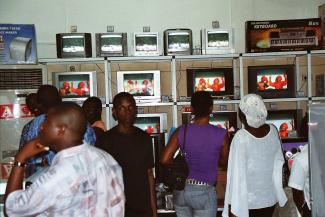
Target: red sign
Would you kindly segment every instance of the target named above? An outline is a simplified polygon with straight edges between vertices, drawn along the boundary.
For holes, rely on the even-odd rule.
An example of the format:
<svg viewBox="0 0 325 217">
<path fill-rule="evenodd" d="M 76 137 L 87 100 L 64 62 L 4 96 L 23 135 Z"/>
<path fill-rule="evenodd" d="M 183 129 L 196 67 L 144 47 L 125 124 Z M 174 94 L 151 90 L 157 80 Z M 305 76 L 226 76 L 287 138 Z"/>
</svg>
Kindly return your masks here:
<svg viewBox="0 0 325 217">
<path fill-rule="evenodd" d="M 21 118 L 26 118 L 33 117 L 33 116 L 30 112 L 26 104 L 4 104 L 0 105 L 0 119 L 4 119 Z"/>
</svg>

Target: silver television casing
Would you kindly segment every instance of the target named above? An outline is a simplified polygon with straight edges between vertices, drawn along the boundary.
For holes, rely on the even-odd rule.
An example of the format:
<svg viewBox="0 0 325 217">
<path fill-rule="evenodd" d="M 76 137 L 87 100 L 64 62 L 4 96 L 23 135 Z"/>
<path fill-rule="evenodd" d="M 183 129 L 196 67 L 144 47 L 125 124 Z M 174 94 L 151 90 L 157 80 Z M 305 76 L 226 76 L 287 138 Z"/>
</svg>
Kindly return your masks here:
<svg viewBox="0 0 325 217">
<path fill-rule="evenodd" d="M 235 52 L 234 45 L 234 40 L 233 29 L 229 28 L 230 29 L 205 29 L 201 30 L 201 44 L 202 54 L 206 55 L 213 54 L 222 54 L 233 53 Z M 209 47 L 208 44 L 208 35 L 210 32 L 213 33 L 228 33 L 229 37 L 227 38 L 229 39 L 228 46 L 213 47 Z"/>
<path fill-rule="evenodd" d="M 129 39 L 129 54 L 131 54 L 131 56 L 162 56 L 163 54 L 163 39 L 160 33 L 158 32 L 134 32 L 136 33 L 131 33 Z M 157 50 L 153 51 L 137 51 L 136 48 L 136 37 L 146 36 L 147 35 L 154 35 L 156 36 L 157 46 Z"/>
</svg>

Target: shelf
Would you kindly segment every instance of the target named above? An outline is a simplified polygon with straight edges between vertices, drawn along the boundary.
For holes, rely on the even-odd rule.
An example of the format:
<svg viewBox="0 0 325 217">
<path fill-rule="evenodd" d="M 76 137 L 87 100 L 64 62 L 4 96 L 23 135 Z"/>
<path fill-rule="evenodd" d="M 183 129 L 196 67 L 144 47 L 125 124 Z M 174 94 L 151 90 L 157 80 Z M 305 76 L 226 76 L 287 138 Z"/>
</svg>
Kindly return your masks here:
<svg viewBox="0 0 325 217">
<path fill-rule="evenodd" d="M 49 59 L 43 58 L 45 59 L 40 59 L 37 61 L 41 64 L 53 65 L 56 64 L 90 64 L 99 63 L 103 63 L 104 59 L 105 58 L 47 58 Z"/>
<path fill-rule="evenodd" d="M 318 101 L 325 101 L 325 96 L 323 97 L 312 97 L 312 101 L 315 101 L 313 100 Z"/>
<path fill-rule="evenodd" d="M 129 57 L 107 57 L 107 61 L 116 62 L 124 62 L 122 61 L 131 62 L 145 62 L 158 61 L 162 61 L 171 60 L 172 58 L 172 56 L 131 56 Z"/>
<path fill-rule="evenodd" d="M 243 52 L 242 57 L 249 58 L 255 58 L 259 57 L 266 58 L 283 57 L 293 57 L 301 55 L 306 55 L 307 53 L 307 51 L 293 51 L 289 52 L 273 52 L 255 53 L 244 53 Z"/>
<path fill-rule="evenodd" d="M 267 99 L 263 99 L 264 102 L 294 102 L 303 101 L 307 101 L 309 100 L 308 97 L 303 97 L 299 98 L 283 98 Z"/>
<path fill-rule="evenodd" d="M 172 102 L 150 102 L 146 103 L 136 103 L 136 106 L 140 107 L 144 106 L 142 107 L 158 106 L 172 106 L 175 104 Z M 106 104 L 106 107 L 108 107 L 112 108 L 113 106 L 113 105 L 111 102 L 110 104 Z"/>
<path fill-rule="evenodd" d="M 312 54 L 325 54 L 325 50 L 313 50 L 309 52 Z"/>
<path fill-rule="evenodd" d="M 241 101 L 239 100 L 213 100 L 213 104 L 215 105 L 222 104 L 237 104 Z M 180 106 L 189 106 L 190 104 L 190 102 L 177 102 L 177 105 Z"/>
<path fill-rule="evenodd" d="M 169 210 L 161 209 L 157 209 L 157 213 L 175 213 L 175 210 Z"/>
<path fill-rule="evenodd" d="M 175 56 L 175 59 L 178 60 L 198 60 L 203 59 L 201 60 L 212 59 L 217 59 L 234 58 L 238 58 L 239 56 L 239 54 L 231 53 L 227 54 L 223 54 L 209 55 L 193 55 L 179 56 Z"/>
</svg>

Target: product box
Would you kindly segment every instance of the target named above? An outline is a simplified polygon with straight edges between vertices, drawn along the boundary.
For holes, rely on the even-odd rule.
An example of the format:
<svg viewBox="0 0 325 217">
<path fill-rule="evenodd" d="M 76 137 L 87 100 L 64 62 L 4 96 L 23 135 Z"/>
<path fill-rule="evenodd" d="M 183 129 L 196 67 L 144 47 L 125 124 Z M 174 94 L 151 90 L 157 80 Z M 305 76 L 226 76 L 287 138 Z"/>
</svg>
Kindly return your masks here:
<svg viewBox="0 0 325 217">
<path fill-rule="evenodd" d="M 26 24 L 0 24 L 0 64 L 37 64 L 37 57 L 36 42 L 35 29 L 34 25 Z"/>
<path fill-rule="evenodd" d="M 321 39 L 321 31 L 320 18 L 312 18 L 308 19 L 284 20 L 260 21 L 246 21 L 246 52 L 268 52 L 291 51 L 312 50 L 316 49 L 320 49 Z"/>
<path fill-rule="evenodd" d="M 325 4 L 323 4 L 319 6 L 319 16 L 321 20 L 321 38 L 322 36 L 321 46 L 324 50 L 325 48 Z"/>
</svg>

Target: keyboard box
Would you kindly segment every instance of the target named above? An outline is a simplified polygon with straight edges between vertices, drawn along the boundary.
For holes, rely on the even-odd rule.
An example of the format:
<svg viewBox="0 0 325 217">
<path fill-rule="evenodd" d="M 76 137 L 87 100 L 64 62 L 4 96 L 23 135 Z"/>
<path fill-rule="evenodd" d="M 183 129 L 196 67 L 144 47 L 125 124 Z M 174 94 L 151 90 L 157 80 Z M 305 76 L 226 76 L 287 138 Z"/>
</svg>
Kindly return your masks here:
<svg viewBox="0 0 325 217">
<path fill-rule="evenodd" d="M 269 52 L 292 51 L 313 50 L 320 49 L 321 41 L 321 22 L 320 18 L 312 18 L 308 19 L 282 20 L 258 21 L 246 21 L 246 52 Z"/>
</svg>

